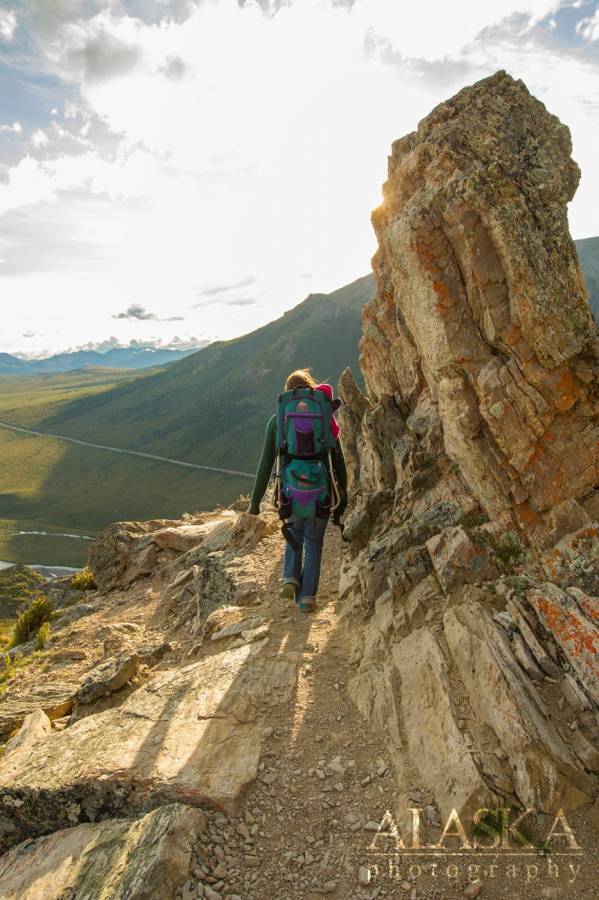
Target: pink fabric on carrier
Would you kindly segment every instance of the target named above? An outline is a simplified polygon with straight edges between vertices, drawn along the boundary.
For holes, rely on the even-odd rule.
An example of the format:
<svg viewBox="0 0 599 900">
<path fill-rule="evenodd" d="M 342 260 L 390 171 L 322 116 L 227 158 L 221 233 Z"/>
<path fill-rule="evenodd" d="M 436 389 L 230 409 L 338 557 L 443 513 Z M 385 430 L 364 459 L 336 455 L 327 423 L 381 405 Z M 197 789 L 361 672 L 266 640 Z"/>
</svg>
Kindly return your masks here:
<svg viewBox="0 0 599 900">
<path fill-rule="evenodd" d="M 323 392 L 332 402 L 333 399 L 333 389 L 331 385 L 327 383 L 322 383 L 316 386 L 316 390 Z M 331 428 L 333 436 L 336 440 L 338 437 L 340 432 L 340 428 L 334 417 L 333 413 L 331 416 Z"/>
</svg>

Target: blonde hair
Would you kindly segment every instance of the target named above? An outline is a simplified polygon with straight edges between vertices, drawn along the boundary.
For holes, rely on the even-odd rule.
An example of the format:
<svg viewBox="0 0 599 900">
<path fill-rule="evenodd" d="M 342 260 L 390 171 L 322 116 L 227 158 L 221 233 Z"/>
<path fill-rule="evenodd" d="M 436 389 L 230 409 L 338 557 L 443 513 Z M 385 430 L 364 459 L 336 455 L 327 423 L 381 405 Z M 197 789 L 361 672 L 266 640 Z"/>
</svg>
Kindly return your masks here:
<svg viewBox="0 0 599 900">
<path fill-rule="evenodd" d="M 304 387 L 311 388 L 315 388 L 318 382 L 312 376 L 310 368 L 294 370 L 287 378 L 285 384 L 285 390 L 291 390 L 295 388 L 300 388 Z"/>
</svg>

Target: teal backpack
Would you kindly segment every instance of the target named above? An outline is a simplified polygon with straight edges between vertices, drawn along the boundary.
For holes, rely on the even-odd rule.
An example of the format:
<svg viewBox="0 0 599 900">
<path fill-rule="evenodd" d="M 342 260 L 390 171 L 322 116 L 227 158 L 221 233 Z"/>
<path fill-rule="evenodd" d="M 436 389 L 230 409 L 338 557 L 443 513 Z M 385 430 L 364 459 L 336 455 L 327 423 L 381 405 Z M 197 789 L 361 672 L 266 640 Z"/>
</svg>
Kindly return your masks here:
<svg viewBox="0 0 599 900">
<path fill-rule="evenodd" d="M 280 517 L 284 522 L 291 516 L 306 518 L 314 517 L 327 518 L 338 503 L 339 497 L 332 465 L 331 453 L 336 444 L 330 425 L 331 415 L 342 403 L 338 400 L 332 402 L 324 393 L 313 388 L 296 388 L 279 394 L 276 415 L 276 433 L 277 463 L 275 485 L 275 501 Z M 288 541 L 290 537 L 283 525 L 283 533 Z"/>
</svg>

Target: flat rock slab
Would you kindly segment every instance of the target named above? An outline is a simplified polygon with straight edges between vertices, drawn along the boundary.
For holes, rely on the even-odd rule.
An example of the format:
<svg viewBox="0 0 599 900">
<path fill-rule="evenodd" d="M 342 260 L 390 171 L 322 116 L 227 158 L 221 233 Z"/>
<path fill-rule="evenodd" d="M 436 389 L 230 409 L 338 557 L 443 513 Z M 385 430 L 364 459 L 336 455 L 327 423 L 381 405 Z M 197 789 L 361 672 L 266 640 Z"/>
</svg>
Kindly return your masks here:
<svg viewBox="0 0 599 900">
<path fill-rule="evenodd" d="M 231 812 L 241 788 L 256 777 L 264 723 L 271 705 L 289 701 L 296 681 L 296 660 L 265 655 L 266 638 L 157 675 L 154 679 L 132 693 L 122 705 L 85 718 L 31 748 L 18 749 L 0 763 L 0 839 L 6 847 L 31 834 L 41 834 L 101 815 L 130 814 L 168 802 L 178 801 L 194 805 L 207 803 Z"/>
<path fill-rule="evenodd" d="M 216 641 L 233 636 L 241 635 L 245 632 L 253 631 L 266 623 L 265 617 L 261 616 L 255 616 L 246 618 L 222 627 L 215 631 L 211 635 L 211 640 Z"/>
<path fill-rule="evenodd" d="M 40 708 L 34 712 L 27 715 L 19 731 L 7 743 L 4 750 L 4 755 L 14 751 L 20 747 L 26 745 L 31 746 L 34 742 L 47 738 L 51 733 L 52 729 L 51 722 L 47 715 Z"/>
<path fill-rule="evenodd" d="M 64 716 L 72 709 L 74 698 L 79 686 L 77 682 L 55 682 L 37 686 L 24 696 L 12 698 L 9 696 L 3 700 L 0 709 L 0 738 L 4 739 L 23 724 L 26 717 L 40 708 L 51 720 Z"/>
<path fill-rule="evenodd" d="M 399 678 L 398 696 L 395 707 L 403 722 L 409 755 L 418 769 L 423 783 L 432 789 L 442 812 L 446 816 L 454 808 L 464 815 L 489 804 L 491 794 L 473 760 L 458 725 L 450 698 L 448 669 L 439 644 L 430 629 L 424 627 L 413 632 L 399 644 L 394 645 L 392 652 L 393 663 Z"/>
<path fill-rule="evenodd" d="M 67 897 L 82 900 L 160 900 L 176 896 L 177 891 L 187 880 L 193 844 L 206 825 L 206 817 L 199 811 L 180 804 L 169 804 L 136 820 L 116 819 L 64 829 L 33 841 L 27 840 L 0 857 L 0 896 L 5 900 L 63 900 Z"/>
</svg>

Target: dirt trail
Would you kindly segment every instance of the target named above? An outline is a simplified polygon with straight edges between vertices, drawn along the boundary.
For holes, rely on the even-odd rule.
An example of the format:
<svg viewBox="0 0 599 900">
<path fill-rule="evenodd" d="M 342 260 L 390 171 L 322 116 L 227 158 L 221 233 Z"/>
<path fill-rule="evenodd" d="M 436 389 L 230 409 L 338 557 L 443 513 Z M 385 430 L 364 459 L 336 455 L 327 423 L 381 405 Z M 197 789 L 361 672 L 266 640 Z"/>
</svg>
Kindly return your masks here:
<svg viewBox="0 0 599 900">
<path fill-rule="evenodd" d="M 431 856 L 430 850 L 416 855 L 396 851 L 393 839 L 375 833 L 387 810 L 394 810 L 400 790 L 411 806 L 422 809 L 421 843 L 438 841 L 441 830 L 431 795 L 413 780 L 410 760 L 389 753 L 387 736 L 366 725 L 347 692 L 348 681 L 355 672 L 347 627 L 337 595 L 341 542 L 337 529 L 327 529 L 317 611 L 305 615 L 292 602 L 279 598 L 282 549 L 278 533 L 263 541 L 254 552 L 256 569 L 263 584 L 263 602 L 256 608 L 269 622 L 269 653 L 298 654 L 300 665 L 295 697 L 273 713 L 266 731 L 268 748 L 263 756 L 258 777 L 245 793 L 234 818 L 211 812 L 209 829 L 195 849 L 188 883 L 180 894 L 186 900 L 197 897 L 269 900 L 313 899 L 322 896 L 360 900 L 378 897 L 445 898 L 477 897 L 476 875 L 482 876 L 481 897 L 486 898 L 590 898 L 595 896 L 593 869 L 588 860 L 579 873 L 574 892 L 564 856 L 558 880 L 545 877 L 546 860 L 535 855 L 515 858 L 473 851 L 461 856 Z M 526 884 L 526 865 L 539 865 L 539 874 L 533 883 Z M 506 863 L 517 864 L 515 878 L 506 881 Z M 448 848 L 458 850 L 459 842 L 449 839 Z M 583 824 L 573 816 L 575 828 Z"/>
<path fill-rule="evenodd" d="M 370 734 L 347 693 L 347 682 L 355 668 L 349 661 L 350 650 L 346 630 L 340 626 L 337 593 L 341 538 L 336 529 L 328 528 L 316 611 L 312 615 L 301 612 L 293 602 L 279 598 L 281 547 L 279 534 L 265 540 L 254 553 L 264 586 L 264 601 L 255 609 L 269 621 L 269 652 L 297 656 L 300 663 L 295 695 L 290 703 L 275 711 L 266 730 L 267 746 L 257 779 L 245 794 L 234 822 L 218 814 L 212 822 L 211 845 L 201 841 L 193 873 L 202 874 L 198 864 L 203 859 L 209 868 L 223 856 L 223 870 L 230 875 L 223 883 L 217 878 L 212 887 L 221 895 L 264 898 L 315 897 L 325 893 L 341 897 L 356 896 L 358 866 L 374 834 L 363 829 L 367 820 L 380 821 L 387 807 L 387 797 L 394 781 L 389 759 L 381 758 L 382 736 Z M 187 898 L 198 896 L 195 880 L 182 895 Z M 204 888 L 203 896 L 215 896 Z"/>
</svg>

